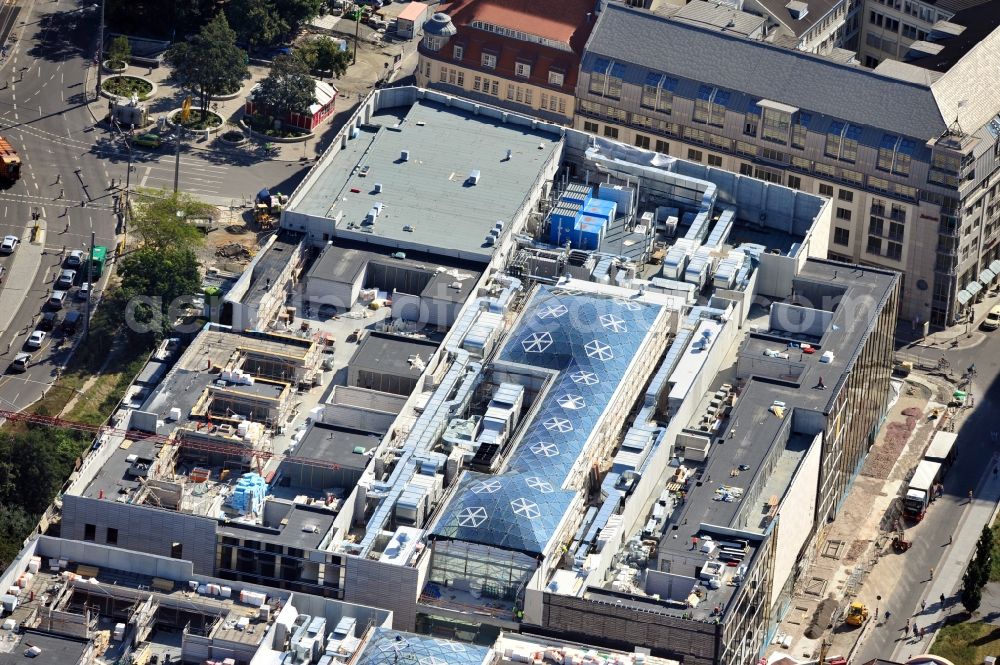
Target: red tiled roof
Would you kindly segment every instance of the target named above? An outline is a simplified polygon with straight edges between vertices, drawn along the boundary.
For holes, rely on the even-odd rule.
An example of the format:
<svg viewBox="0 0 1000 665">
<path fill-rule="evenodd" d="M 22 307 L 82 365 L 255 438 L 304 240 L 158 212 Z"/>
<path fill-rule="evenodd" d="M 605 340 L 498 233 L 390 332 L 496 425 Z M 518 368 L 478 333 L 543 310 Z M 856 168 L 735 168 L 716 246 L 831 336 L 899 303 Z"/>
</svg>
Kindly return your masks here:
<svg viewBox="0 0 1000 665">
<path fill-rule="evenodd" d="M 454 24 L 459 30 L 477 20 L 517 30 L 568 44 L 578 53 L 582 52 L 583 47 L 596 19 L 595 8 L 598 0 L 452 0 L 444 1 L 437 10 L 450 15 Z"/>
<path fill-rule="evenodd" d="M 420 45 L 422 55 L 443 62 L 450 62 L 465 68 L 479 70 L 487 75 L 554 89 L 572 95 L 575 85 L 583 48 L 593 27 L 594 19 L 587 16 L 594 9 L 594 0 L 455 0 L 440 6 L 439 11 L 449 14 L 458 32 L 440 52 L 429 52 Z M 507 37 L 471 27 L 472 20 L 479 20 L 569 44 L 572 52 Z M 481 63 L 483 51 L 498 56 L 495 69 L 484 68 Z M 548 78 L 550 69 L 562 70 L 564 81 L 562 86 L 551 85 Z M 515 75 L 517 62 L 524 62 L 531 66 L 530 76 L 526 78 Z M 454 45 L 463 46 L 463 57 L 460 62 L 453 59 Z"/>
</svg>

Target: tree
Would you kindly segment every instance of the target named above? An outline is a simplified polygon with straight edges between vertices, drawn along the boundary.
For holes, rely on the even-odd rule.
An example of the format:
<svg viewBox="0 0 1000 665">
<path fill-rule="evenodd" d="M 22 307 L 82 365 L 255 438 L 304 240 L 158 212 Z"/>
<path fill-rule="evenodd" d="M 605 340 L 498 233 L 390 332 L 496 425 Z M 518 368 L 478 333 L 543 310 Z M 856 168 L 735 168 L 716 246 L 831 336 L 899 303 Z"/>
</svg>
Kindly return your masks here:
<svg viewBox="0 0 1000 665">
<path fill-rule="evenodd" d="M 275 6 L 280 17 L 289 26 L 291 34 L 297 32 L 300 27 L 320 14 L 324 5 L 324 0 L 275 0 Z"/>
<path fill-rule="evenodd" d="M 305 42 L 294 50 L 294 54 L 305 61 L 311 70 L 321 73 L 327 73 L 339 79 L 346 71 L 351 62 L 351 54 L 346 51 L 341 51 L 339 43 L 328 37 L 322 36 Z"/>
<path fill-rule="evenodd" d="M 166 250 L 183 248 L 192 249 L 202 244 L 204 238 L 202 233 L 198 228 L 191 224 L 191 220 L 217 217 L 218 213 L 216 208 L 183 193 L 172 193 L 159 190 L 140 190 L 133 199 L 133 207 L 134 213 L 130 228 L 131 232 L 139 238 L 143 246 L 158 250 Z"/>
<path fill-rule="evenodd" d="M 123 35 L 119 35 L 114 38 L 107 52 L 107 58 L 112 64 L 116 66 L 120 64 L 122 66 L 127 65 L 130 59 L 131 55 L 130 45 L 127 37 Z"/>
<path fill-rule="evenodd" d="M 144 247 L 120 259 L 118 270 L 122 285 L 115 295 L 123 312 L 126 312 L 126 321 L 130 334 L 134 337 L 159 339 L 170 333 L 175 313 L 172 309 L 185 297 L 190 297 L 200 292 L 201 278 L 197 257 L 190 248 L 158 250 L 152 247 Z"/>
<path fill-rule="evenodd" d="M 970 614 L 977 610 L 981 602 L 983 588 L 989 581 L 992 564 L 993 532 L 988 526 L 984 526 L 976 546 L 975 555 L 969 564 L 963 577 L 962 598 L 962 603 Z"/>
<path fill-rule="evenodd" d="M 273 117 L 282 117 L 288 112 L 304 112 L 316 101 L 315 92 L 315 82 L 309 75 L 308 65 L 300 58 L 290 55 L 283 55 L 275 58 L 270 73 L 260 83 L 254 94 L 254 103 L 261 106 Z"/>
<path fill-rule="evenodd" d="M 173 69 L 173 76 L 184 87 L 191 89 L 198 96 L 200 107 L 207 111 L 213 98 L 219 95 L 237 90 L 244 80 L 250 78 L 246 53 L 235 45 L 236 35 L 229 25 L 224 14 L 220 12 L 189 41 L 176 44 L 166 53 L 166 60 Z"/>
<path fill-rule="evenodd" d="M 273 3 L 268 0 L 231 0 L 226 9 L 228 18 L 238 37 L 239 43 L 246 45 L 250 53 L 254 52 L 259 46 L 268 46 L 276 43 L 289 32 L 289 25 L 282 17 Z"/>
</svg>

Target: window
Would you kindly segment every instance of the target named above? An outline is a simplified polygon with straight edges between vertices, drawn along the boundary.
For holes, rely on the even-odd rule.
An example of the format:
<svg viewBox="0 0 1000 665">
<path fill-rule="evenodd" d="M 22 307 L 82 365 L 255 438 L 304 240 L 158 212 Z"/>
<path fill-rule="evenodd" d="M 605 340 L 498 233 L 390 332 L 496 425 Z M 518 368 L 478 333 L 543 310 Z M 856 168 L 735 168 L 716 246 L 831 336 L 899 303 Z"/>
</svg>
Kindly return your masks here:
<svg viewBox="0 0 1000 665">
<path fill-rule="evenodd" d="M 426 78 L 430 79 L 431 75 L 431 63 L 427 61 L 425 69 L 425 74 Z"/>
<path fill-rule="evenodd" d="M 787 177 L 787 185 L 791 188 L 801 190 L 801 178 L 798 176 L 789 174 Z"/>
<path fill-rule="evenodd" d="M 517 62 L 515 66 L 515 75 L 522 78 L 526 78 L 530 77 L 531 69 L 530 64 L 521 62 Z"/>
<path fill-rule="evenodd" d="M 880 236 L 884 235 L 883 231 L 884 229 L 884 220 L 878 217 L 870 217 L 869 229 L 869 233 Z"/>
<path fill-rule="evenodd" d="M 617 128 L 607 125 L 606 125 L 604 129 L 604 136 L 614 139 L 618 139 L 619 132 Z"/>
<path fill-rule="evenodd" d="M 837 169 L 833 166 L 822 162 L 816 162 L 814 165 L 814 171 L 819 174 L 824 175 L 831 177 L 836 177 L 837 173 Z"/>
<path fill-rule="evenodd" d="M 649 149 L 650 145 L 650 137 L 639 134 L 636 133 L 634 143 L 637 147 L 644 149 Z"/>
<path fill-rule="evenodd" d="M 532 88 L 529 87 L 525 89 L 524 96 L 524 100 L 526 105 L 532 105 L 533 101 L 533 93 Z"/>
<path fill-rule="evenodd" d="M 782 184 L 783 180 L 782 173 L 776 170 L 760 167 L 755 167 L 754 172 L 754 177 L 770 183 Z"/>
<path fill-rule="evenodd" d="M 613 99 L 620 99 L 622 86 L 622 78 L 625 72 L 625 66 L 604 58 L 595 59 L 594 70 L 590 74 L 589 93 Z"/>
<path fill-rule="evenodd" d="M 724 151 L 730 151 L 733 143 L 728 139 L 724 137 L 711 134 L 707 136 L 709 144 Z"/>
<path fill-rule="evenodd" d="M 791 156 L 791 165 L 795 168 L 807 171 L 811 170 L 812 164 L 809 160 L 801 157 Z"/>
<path fill-rule="evenodd" d="M 786 154 L 780 151 L 764 147 L 761 152 L 761 157 L 764 159 L 775 162 L 783 163 L 787 162 L 787 158 Z"/>
<path fill-rule="evenodd" d="M 883 136 L 878 152 L 877 169 L 904 176 L 909 176 L 913 152 L 916 147 L 916 142 L 902 137 L 887 134 Z"/>
<path fill-rule="evenodd" d="M 741 163 L 739 167 L 739 174 L 747 176 L 753 176 L 753 168 L 752 164 L 745 163 Z"/>
<path fill-rule="evenodd" d="M 844 201 L 849 203 L 853 201 L 853 192 L 849 190 L 843 189 L 839 189 L 838 196 L 839 200 Z"/>
<path fill-rule="evenodd" d="M 429 35 L 424 38 L 424 44 L 427 49 L 436 52 L 442 48 L 446 40 L 442 37 Z"/>
<path fill-rule="evenodd" d="M 118 529 L 114 528 L 108 527 L 106 531 L 106 543 L 112 545 L 117 545 L 118 541 Z"/>
<path fill-rule="evenodd" d="M 743 134 L 752 137 L 756 137 L 761 116 L 761 109 L 755 100 L 748 103 L 747 109 L 744 115 L 744 121 Z"/>
<path fill-rule="evenodd" d="M 693 161 L 702 162 L 703 155 L 701 151 L 693 149 L 688 149 L 687 156 L 689 160 Z"/>
<path fill-rule="evenodd" d="M 178 542 L 173 542 L 171 546 L 171 550 L 170 557 L 175 559 L 179 559 L 183 558 L 183 548 L 182 543 Z"/>
<path fill-rule="evenodd" d="M 890 31 L 895 33 L 899 31 L 899 26 L 900 24 L 898 20 L 887 16 L 885 18 L 885 24 L 884 26 L 887 31 Z"/>
<path fill-rule="evenodd" d="M 598 123 L 586 121 L 583 124 L 583 128 L 585 132 L 592 133 L 596 134 L 599 130 L 599 126 Z"/>
<path fill-rule="evenodd" d="M 514 86 L 511 84 L 507 84 L 506 89 L 506 96 L 507 100 L 513 101 L 514 97 Z"/>
<path fill-rule="evenodd" d="M 692 141 L 703 143 L 707 143 L 707 134 L 702 130 L 690 127 L 683 127 L 683 133 L 684 137 Z"/>
<path fill-rule="evenodd" d="M 96 525 L 87 523 L 86 522 L 84 530 L 84 535 L 83 540 L 90 542 L 95 542 L 96 538 Z"/>
<path fill-rule="evenodd" d="M 462 60 L 464 53 L 464 47 L 461 45 L 455 45 L 453 49 L 453 59 L 458 60 Z"/>
<path fill-rule="evenodd" d="M 464 72 L 461 70 L 457 70 L 457 85 L 460 86 L 464 87 Z"/>
<path fill-rule="evenodd" d="M 491 80 L 491 94 L 494 96 L 498 96 L 498 82 L 497 80 L 493 80 L 492 82 Z"/>
<path fill-rule="evenodd" d="M 519 104 L 523 102 L 523 89 L 519 86 L 514 88 L 516 95 L 516 100 Z M 509 91 L 510 86 L 508 86 Z"/>
<path fill-rule="evenodd" d="M 902 244 L 894 242 L 886 242 L 886 257 L 891 260 L 900 261 L 902 257 Z"/>
<path fill-rule="evenodd" d="M 651 109 L 666 114 L 672 113 L 673 92 L 676 88 L 677 80 L 665 76 L 665 75 L 648 72 L 643 88 L 640 103 L 643 108 Z"/>
<path fill-rule="evenodd" d="M 483 67 L 490 69 L 494 69 L 496 65 L 496 55 L 491 53 L 482 53 L 481 59 L 481 63 Z"/>
<path fill-rule="evenodd" d="M 885 192 L 889 192 L 889 184 L 887 180 L 880 178 L 870 176 L 868 180 L 869 189 L 876 191 Z"/>
<path fill-rule="evenodd" d="M 848 123 L 843 123 L 836 121 L 831 124 L 827 134 L 825 152 L 827 156 L 847 162 L 854 163 L 857 157 L 858 142 L 861 134 L 861 129 Z"/>
<path fill-rule="evenodd" d="M 566 115 L 566 106 L 565 99 L 560 97 L 558 101 L 558 112 L 562 115 Z"/>
<path fill-rule="evenodd" d="M 662 154 L 669 154 L 669 143 L 665 141 L 660 140 L 656 140 L 655 145 L 655 151 Z"/>
<path fill-rule="evenodd" d="M 890 221 L 888 239 L 896 241 L 903 241 L 905 230 L 904 224 Z"/>
<path fill-rule="evenodd" d="M 836 210 L 836 217 L 838 220 L 849 221 L 851 220 L 852 214 L 851 210 L 843 208 L 838 207 Z"/>
<path fill-rule="evenodd" d="M 756 156 L 757 152 L 757 147 L 753 144 L 742 141 L 736 141 L 736 145 L 735 150 L 738 154 L 749 156 Z"/>
<path fill-rule="evenodd" d="M 873 236 L 869 236 L 867 241 L 866 252 L 873 255 L 881 255 L 881 246 L 882 242 L 881 239 Z"/>
<path fill-rule="evenodd" d="M 722 168 L 722 157 L 717 155 L 709 154 L 707 156 L 707 162 L 709 166 L 717 167 Z"/>
<path fill-rule="evenodd" d="M 832 185 L 821 183 L 819 186 L 819 194 L 828 197 L 832 198 L 834 194 L 834 190 Z"/>
<path fill-rule="evenodd" d="M 447 68 L 442 67 L 439 72 L 439 81 L 443 83 L 447 83 Z"/>
<path fill-rule="evenodd" d="M 564 71 L 557 69 L 550 69 L 548 75 L 548 81 L 550 85 L 562 86 L 564 82 Z"/>
<path fill-rule="evenodd" d="M 862 173 L 848 169 L 841 169 L 841 179 L 862 187 L 864 182 L 864 177 Z"/>
<path fill-rule="evenodd" d="M 808 132 L 808 126 L 811 121 L 811 114 L 807 112 L 800 112 L 796 116 L 796 120 L 792 127 L 792 137 L 791 142 L 793 147 L 797 149 L 804 149 Z"/>
<path fill-rule="evenodd" d="M 478 92 L 481 88 L 481 82 L 482 80 L 480 76 L 474 76 L 473 89 Z"/>
<path fill-rule="evenodd" d="M 849 246 L 850 242 L 850 230 L 843 228 L 835 227 L 833 240 L 834 244 L 845 246 Z"/>
<path fill-rule="evenodd" d="M 883 26 L 884 19 L 884 15 L 878 12 L 874 11 L 870 11 L 869 19 L 869 23 L 875 25 L 879 27 Z"/>
<path fill-rule="evenodd" d="M 699 90 L 693 115 L 693 121 L 720 127 L 724 125 L 726 106 L 730 97 L 729 93 L 710 86 L 702 85 Z"/>
<path fill-rule="evenodd" d="M 789 113 L 769 108 L 763 109 L 763 121 L 761 131 L 762 139 L 783 145 L 787 144 L 791 122 L 791 118 Z"/>
</svg>

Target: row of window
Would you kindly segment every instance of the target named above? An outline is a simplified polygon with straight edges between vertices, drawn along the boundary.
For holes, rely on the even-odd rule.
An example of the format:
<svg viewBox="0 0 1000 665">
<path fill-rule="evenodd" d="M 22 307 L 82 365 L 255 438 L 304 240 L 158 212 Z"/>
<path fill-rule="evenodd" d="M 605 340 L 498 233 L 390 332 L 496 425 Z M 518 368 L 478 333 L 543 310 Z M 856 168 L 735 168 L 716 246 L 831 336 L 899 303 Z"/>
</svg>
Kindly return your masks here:
<svg viewBox="0 0 1000 665">
<path fill-rule="evenodd" d="M 496 69 L 498 58 L 498 53 L 490 51 L 483 51 L 481 55 L 479 64 L 486 69 Z M 565 73 L 563 69 L 556 67 L 551 67 L 548 73 L 548 84 L 562 87 L 565 79 Z M 525 61 L 519 61 L 515 63 L 514 76 L 527 79 L 531 76 L 532 67 L 530 63 Z M 424 45 L 437 52 L 443 44 L 438 37 L 427 37 Z M 464 45 L 458 44 L 453 46 L 452 56 L 455 61 L 462 61 L 464 57 Z M 428 62 L 428 76 L 430 75 Z"/>
<path fill-rule="evenodd" d="M 571 52 L 571 49 L 568 43 L 549 39 L 541 36 L 510 28 L 477 20 L 474 20 L 471 25 L 475 28 L 517 40 L 534 43 L 564 51 Z"/>
<path fill-rule="evenodd" d="M 515 101 L 518 103 L 522 103 L 530 106 L 533 102 L 533 91 L 531 87 L 523 87 L 508 83 L 506 87 L 506 99 L 509 101 Z"/>
</svg>

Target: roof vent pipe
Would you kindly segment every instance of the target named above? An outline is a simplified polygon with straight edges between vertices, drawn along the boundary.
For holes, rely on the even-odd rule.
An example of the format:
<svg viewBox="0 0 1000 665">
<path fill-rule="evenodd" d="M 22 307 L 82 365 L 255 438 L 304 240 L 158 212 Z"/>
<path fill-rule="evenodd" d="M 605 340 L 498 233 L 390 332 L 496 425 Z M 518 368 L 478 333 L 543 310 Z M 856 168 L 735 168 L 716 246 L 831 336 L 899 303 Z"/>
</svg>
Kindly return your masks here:
<svg viewBox="0 0 1000 665">
<path fill-rule="evenodd" d="M 400 156 L 400 161 L 405 162 L 409 161 L 410 155 L 410 151 L 408 150 L 402 150 Z"/>
</svg>

